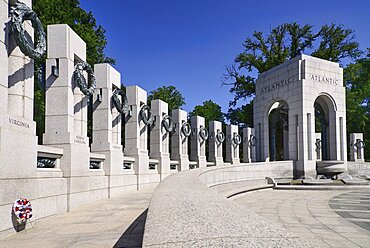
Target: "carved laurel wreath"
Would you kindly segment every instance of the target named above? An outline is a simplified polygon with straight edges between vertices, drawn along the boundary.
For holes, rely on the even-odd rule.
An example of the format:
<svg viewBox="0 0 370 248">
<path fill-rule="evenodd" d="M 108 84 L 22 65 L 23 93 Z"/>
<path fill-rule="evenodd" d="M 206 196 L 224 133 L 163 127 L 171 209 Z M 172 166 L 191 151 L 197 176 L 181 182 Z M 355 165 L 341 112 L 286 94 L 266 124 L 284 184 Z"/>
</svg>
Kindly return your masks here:
<svg viewBox="0 0 370 248">
<path fill-rule="evenodd" d="M 140 116 L 143 121 L 145 125 L 150 126 L 153 124 L 154 119 L 152 115 L 150 107 L 147 105 L 143 105 L 141 108 L 140 112 Z"/>
<path fill-rule="evenodd" d="M 167 132 L 172 132 L 173 130 L 173 124 L 172 117 L 168 115 L 165 115 L 162 120 L 162 124 L 164 128 L 166 131 Z"/>
<path fill-rule="evenodd" d="M 216 139 L 219 143 L 223 143 L 225 139 L 225 134 L 221 131 L 218 130 L 216 135 Z"/>
<path fill-rule="evenodd" d="M 22 2 L 17 2 L 10 8 L 10 18 L 11 16 L 10 25 L 10 31 L 14 36 L 16 43 L 19 47 L 22 52 L 27 56 L 33 59 L 39 59 L 45 54 L 46 50 L 46 36 L 41 22 L 37 16 L 35 12 Z M 27 39 L 22 25 L 25 20 L 30 20 L 35 31 L 36 40 L 35 47 L 33 47 L 33 44 L 29 41 Z"/>
<path fill-rule="evenodd" d="M 91 66 L 87 63 L 85 62 L 81 62 L 76 64 L 74 73 L 73 74 L 73 79 L 74 81 L 78 86 L 83 94 L 88 96 L 92 95 L 95 89 L 96 85 L 96 81 L 94 73 Z M 83 71 L 86 71 L 90 77 L 90 81 L 89 86 L 83 74 Z"/>
<path fill-rule="evenodd" d="M 113 93 L 112 97 L 112 101 L 114 106 L 120 114 L 125 114 L 125 115 L 129 113 L 129 107 L 127 98 L 126 94 L 121 90 L 122 89 L 116 88 Z M 119 98 L 118 95 L 122 97 L 122 103 L 121 103 Z"/>
<path fill-rule="evenodd" d="M 199 130 L 199 135 L 202 140 L 207 140 L 209 135 L 208 131 L 205 127 L 201 126 Z"/>
</svg>

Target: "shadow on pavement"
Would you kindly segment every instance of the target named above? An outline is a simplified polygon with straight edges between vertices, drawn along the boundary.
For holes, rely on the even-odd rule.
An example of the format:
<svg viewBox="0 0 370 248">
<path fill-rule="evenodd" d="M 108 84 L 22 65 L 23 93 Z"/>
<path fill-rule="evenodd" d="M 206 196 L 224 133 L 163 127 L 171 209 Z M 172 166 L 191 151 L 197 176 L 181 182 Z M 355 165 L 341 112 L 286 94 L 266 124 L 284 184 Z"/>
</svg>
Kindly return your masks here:
<svg viewBox="0 0 370 248">
<path fill-rule="evenodd" d="M 116 248 L 127 248 L 142 247 L 143 237 L 144 233 L 144 229 L 147 216 L 148 209 L 146 209 L 139 217 L 134 220 L 134 221 L 126 230 L 118 240 L 113 247 Z"/>
</svg>

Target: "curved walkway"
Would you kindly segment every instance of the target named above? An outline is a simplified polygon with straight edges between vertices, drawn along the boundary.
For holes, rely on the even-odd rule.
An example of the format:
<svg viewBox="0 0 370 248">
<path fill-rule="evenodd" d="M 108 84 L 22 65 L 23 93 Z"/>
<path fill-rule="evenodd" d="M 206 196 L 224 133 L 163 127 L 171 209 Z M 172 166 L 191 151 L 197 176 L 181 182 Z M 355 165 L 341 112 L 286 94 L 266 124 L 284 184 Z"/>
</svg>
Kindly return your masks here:
<svg viewBox="0 0 370 248">
<path fill-rule="evenodd" d="M 329 200 L 331 204 L 338 203 L 338 199 L 341 203 L 347 203 L 346 207 L 355 205 L 356 200 L 352 198 L 346 197 L 346 202 L 341 201 L 340 195 L 344 193 L 358 196 L 361 198 L 367 198 L 367 204 L 363 203 L 365 205 L 370 205 L 369 198 L 370 190 L 348 191 L 344 192 L 340 191 L 327 190 L 323 191 L 311 190 L 303 191 L 305 190 L 261 190 L 239 195 L 231 199 L 248 210 L 252 210 L 272 223 L 282 228 L 286 228 L 306 239 L 311 240 L 321 240 L 331 247 L 370 247 L 370 231 L 363 228 L 350 222 L 336 213 L 329 205 Z M 361 215 L 363 224 L 365 215 Z M 339 212 L 344 210 L 346 208 L 340 208 Z M 366 220 L 370 221 L 369 216 Z M 329 199 L 337 199 L 334 201 Z M 361 213 L 369 213 L 370 211 Z"/>
<path fill-rule="evenodd" d="M 269 166 L 252 167 L 244 166 L 229 166 L 222 168 L 204 168 L 176 173 L 164 179 L 158 186 L 153 194 L 148 211 L 143 242 L 144 247 L 226 247 L 307 247 L 328 247 L 323 241 L 307 240 L 300 237 L 295 233 L 270 223 L 262 217 L 209 189 L 203 182 L 223 182 L 230 181 L 233 177 L 238 178 L 242 172 L 255 176 L 263 173 L 262 169 L 265 168 L 265 174 L 280 174 L 269 170 Z"/>
<path fill-rule="evenodd" d="M 336 196 L 329 201 L 330 207 L 338 214 L 347 220 L 369 231 L 370 231 L 370 191 L 356 191 L 352 192 L 347 192 Z"/>
<path fill-rule="evenodd" d="M 154 188 L 150 188 L 144 190 L 127 192 L 122 194 L 122 196 L 99 201 L 90 204 L 68 213 L 58 215 L 44 219 L 32 224 L 33 228 L 29 228 L 19 233 L 0 240 L 0 248 L 16 247 L 47 248 L 79 247 L 77 248 L 90 247 L 141 247 L 147 209 Z M 26 224 L 30 227 L 30 223 Z"/>
</svg>

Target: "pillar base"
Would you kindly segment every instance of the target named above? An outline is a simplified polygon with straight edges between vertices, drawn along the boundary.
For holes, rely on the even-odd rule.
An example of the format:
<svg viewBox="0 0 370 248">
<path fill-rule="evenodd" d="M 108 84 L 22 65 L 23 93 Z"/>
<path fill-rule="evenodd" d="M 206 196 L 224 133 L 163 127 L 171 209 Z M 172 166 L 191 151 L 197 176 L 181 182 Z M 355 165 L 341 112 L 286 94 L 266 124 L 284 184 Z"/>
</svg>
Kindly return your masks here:
<svg viewBox="0 0 370 248">
<path fill-rule="evenodd" d="M 32 178 L 36 177 L 37 165 L 37 136 L 35 135 L 36 125 L 33 121 L 23 118 L 5 114 L 0 117 L 0 178 Z"/>
</svg>

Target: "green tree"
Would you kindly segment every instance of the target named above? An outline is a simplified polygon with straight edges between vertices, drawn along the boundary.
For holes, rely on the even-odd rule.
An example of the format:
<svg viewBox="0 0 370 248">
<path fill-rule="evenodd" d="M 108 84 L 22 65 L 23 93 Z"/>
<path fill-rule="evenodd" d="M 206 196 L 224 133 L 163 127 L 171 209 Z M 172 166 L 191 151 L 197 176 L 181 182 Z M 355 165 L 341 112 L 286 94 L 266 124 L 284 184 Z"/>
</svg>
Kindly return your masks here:
<svg viewBox="0 0 370 248">
<path fill-rule="evenodd" d="M 47 29 L 47 25 L 54 24 L 68 24 L 86 43 L 87 62 L 92 66 L 97 63 L 107 63 L 114 64 L 115 60 L 106 56 L 104 50 L 107 44 L 107 40 L 105 36 L 105 31 L 103 27 L 97 24 L 92 12 L 88 12 L 81 8 L 79 0 L 33 0 L 32 8 L 37 14 L 43 25 L 45 33 Z M 45 128 L 44 127 L 45 94 L 44 90 L 40 88 L 40 83 L 37 77 L 37 72 L 44 63 L 46 56 L 46 54 L 42 60 L 35 61 L 35 90 L 34 119 L 37 123 L 37 134 L 39 138 L 39 142 L 41 142 L 41 138 Z M 89 123 L 89 133 L 91 133 L 91 120 Z"/>
<path fill-rule="evenodd" d="M 91 65 L 98 63 L 107 63 L 114 64 L 115 60 L 106 56 L 104 50 L 107 44 L 107 40 L 105 36 L 105 30 L 101 25 L 97 25 L 96 20 L 91 11 L 88 12 L 80 7 L 80 0 L 33 0 L 32 8 L 37 14 L 42 23 L 45 31 L 48 25 L 55 24 L 68 24 L 86 43 L 87 62 Z"/>
<path fill-rule="evenodd" d="M 210 121 L 217 121 L 224 122 L 224 114 L 222 111 L 221 106 L 220 106 L 211 100 L 206 100 L 202 105 L 198 105 L 194 107 L 193 111 L 189 112 L 189 116 L 201 116 L 205 118 L 206 127 Z"/>
<path fill-rule="evenodd" d="M 175 86 L 162 86 L 150 92 L 148 96 L 148 103 L 150 107 L 150 101 L 157 99 L 159 99 L 168 103 L 168 107 L 169 113 L 172 113 L 172 110 L 178 109 L 182 107 L 185 103 L 185 99 L 182 95 L 180 91 L 177 90 Z"/>
<path fill-rule="evenodd" d="M 365 144 L 369 147 L 370 143 L 370 134 L 369 130 L 370 124 L 370 49 L 368 49 L 368 53 L 367 57 L 361 58 L 355 61 L 357 62 L 348 65 L 344 70 L 344 81 L 346 85 L 346 92 L 347 114 L 347 127 L 348 133 L 363 133 L 364 137 Z M 365 148 L 365 159 L 370 162 L 370 150 Z"/>
<path fill-rule="evenodd" d="M 256 73 L 261 73 L 267 70 L 287 61 L 309 49 L 313 51 L 311 55 L 332 61 L 340 62 L 344 59 L 355 59 L 360 55 L 359 44 L 354 39 L 354 31 L 350 29 L 346 29 L 341 25 L 332 24 L 322 26 L 319 32 L 315 33 L 310 25 L 301 26 L 295 22 L 279 25 L 272 29 L 270 33 L 265 37 L 262 32 L 254 32 L 251 38 L 247 38 L 243 44 L 244 51 L 238 55 L 235 60 L 235 64 L 226 68 L 226 73 L 223 80 L 223 85 L 227 85 L 231 86 L 229 91 L 234 94 L 234 98 L 229 104 L 230 109 L 227 117 L 243 116 L 240 112 L 242 109 L 250 111 L 246 114 L 252 115 L 251 108 L 248 103 L 242 106 L 239 110 L 234 108 L 240 100 L 251 100 L 255 93 L 255 78 L 247 74 Z M 319 46 L 315 49 L 312 48 L 315 41 L 319 41 Z M 233 119 L 234 122 L 244 122 L 245 120 L 239 120 Z M 233 112 L 239 112 L 239 114 L 233 114 Z"/>
<path fill-rule="evenodd" d="M 229 122 L 232 124 L 237 124 L 244 123 L 245 126 L 253 127 L 253 101 L 249 102 L 251 103 L 235 108 L 230 108 L 228 109 L 228 113 L 226 114 L 226 118 L 231 121 Z"/>
<path fill-rule="evenodd" d="M 350 59 L 354 60 L 358 58 L 361 54 L 359 47 L 359 43 L 355 40 L 354 31 L 351 29 L 344 29 L 343 25 L 338 25 L 332 24 L 330 25 L 323 25 L 319 33 L 320 41 L 319 47 L 311 54 L 312 56 L 324 59 L 335 62 L 341 62 L 342 59 Z"/>
</svg>

